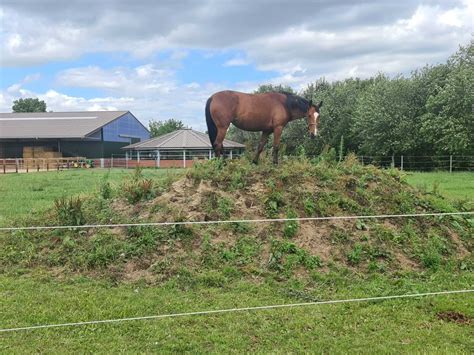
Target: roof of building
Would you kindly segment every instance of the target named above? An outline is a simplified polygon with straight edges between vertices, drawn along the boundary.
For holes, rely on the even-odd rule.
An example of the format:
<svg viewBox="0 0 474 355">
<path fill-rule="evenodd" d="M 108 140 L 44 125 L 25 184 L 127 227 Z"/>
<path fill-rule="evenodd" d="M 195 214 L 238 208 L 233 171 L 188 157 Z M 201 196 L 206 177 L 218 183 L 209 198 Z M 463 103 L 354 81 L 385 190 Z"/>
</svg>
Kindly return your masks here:
<svg viewBox="0 0 474 355">
<path fill-rule="evenodd" d="M 130 150 L 150 150 L 159 149 L 163 150 L 180 149 L 212 149 L 209 139 L 207 134 L 190 129 L 181 129 L 176 131 L 160 136 L 126 146 L 121 149 Z M 229 140 L 225 139 L 223 143 L 224 148 L 245 148 L 245 145 Z"/>
<path fill-rule="evenodd" d="M 105 125 L 128 113 L 130 111 L 87 111 L 85 112 L 49 112 L 27 113 L 0 113 L 0 139 L 54 138 L 84 138 L 93 133 Z"/>
</svg>

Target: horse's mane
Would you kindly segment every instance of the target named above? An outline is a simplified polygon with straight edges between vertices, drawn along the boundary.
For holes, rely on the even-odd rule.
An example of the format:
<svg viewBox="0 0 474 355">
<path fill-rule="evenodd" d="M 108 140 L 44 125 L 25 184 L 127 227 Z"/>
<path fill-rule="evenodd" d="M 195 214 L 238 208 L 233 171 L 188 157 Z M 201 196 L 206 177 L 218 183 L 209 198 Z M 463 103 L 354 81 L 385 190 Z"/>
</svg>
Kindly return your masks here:
<svg viewBox="0 0 474 355">
<path fill-rule="evenodd" d="M 286 95 L 287 99 L 285 105 L 286 103 L 287 108 L 290 112 L 296 109 L 297 109 L 303 112 L 307 112 L 309 108 L 310 104 L 309 100 L 306 99 L 300 96 L 290 92 L 282 91 L 283 92 L 278 92 L 285 95 Z"/>
</svg>

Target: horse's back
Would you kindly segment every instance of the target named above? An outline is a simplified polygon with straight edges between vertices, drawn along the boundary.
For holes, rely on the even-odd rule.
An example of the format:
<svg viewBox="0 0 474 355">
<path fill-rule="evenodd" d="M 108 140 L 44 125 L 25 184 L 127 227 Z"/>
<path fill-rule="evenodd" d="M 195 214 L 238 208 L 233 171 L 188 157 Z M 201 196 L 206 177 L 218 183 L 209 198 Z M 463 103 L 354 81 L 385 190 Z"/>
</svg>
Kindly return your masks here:
<svg viewBox="0 0 474 355">
<path fill-rule="evenodd" d="M 251 94 L 235 91 L 228 90 L 218 92 L 211 96 L 212 101 L 211 110 L 213 116 L 231 122 L 241 129 L 254 131 L 269 130 L 273 128 L 275 117 L 278 121 L 285 120 L 287 115 L 285 105 L 286 96 L 279 93 L 271 93 Z"/>
<path fill-rule="evenodd" d="M 237 105 L 238 105 L 239 99 L 239 98 L 243 93 L 238 92 L 229 90 L 224 90 L 226 91 L 221 91 L 214 93 L 211 97 L 211 99 L 214 105 L 218 104 L 219 105 L 224 105 L 228 107 L 233 107 Z"/>
</svg>

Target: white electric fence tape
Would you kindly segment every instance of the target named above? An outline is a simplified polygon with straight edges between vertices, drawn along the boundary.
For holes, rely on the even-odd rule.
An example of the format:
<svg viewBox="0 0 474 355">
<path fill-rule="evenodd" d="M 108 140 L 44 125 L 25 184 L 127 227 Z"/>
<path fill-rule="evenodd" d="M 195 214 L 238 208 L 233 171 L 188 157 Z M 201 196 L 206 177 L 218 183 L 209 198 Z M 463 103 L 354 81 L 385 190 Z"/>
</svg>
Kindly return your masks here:
<svg viewBox="0 0 474 355">
<path fill-rule="evenodd" d="M 241 223 L 267 223 L 293 221 L 315 221 L 338 220 L 371 219 L 402 218 L 411 217 L 426 217 L 468 215 L 474 215 L 474 212 L 448 212 L 444 213 L 424 213 L 402 214 L 367 215 L 351 216 L 310 217 L 286 218 L 264 219 L 252 219 L 230 220 L 198 221 L 160 222 L 127 223 L 107 224 L 66 225 L 50 226 L 38 226 L 16 227 L 0 227 L 0 231 L 34 230 L 68 229 L 79 229 L 102 228 L 127 227 L 144 226 L 160 226 L 183 225 L 201 225 L 218 224 Z"/>
<path fill-rule="evenodd" d="M 455 294 L 469 293 L 474 292 L 474 289 L 467 289 L 465 290 L 442 291 L 413 294 L 396 295 L 373 297 L 322 301 L 301 303 L 260 306 L 251 307 L 235 308 L 202 311 L 156 315 L 136 317 L 114 319 L 98 320 L 78 322 L 55 324 L 40 325 L 21 327 L 0 329 L 0 332 L 9 332 L 31 330 L 50 328 L 68 327 L 89 325 L 109 323 L 115 323 L 132 321 L 182 317 L 189 316 L 218 314 L 238 312 L 287 308 L 322 305 L 329 304 L 349 303 L 375 301 L 397 299 L 422 297 Z"/>
</svg>

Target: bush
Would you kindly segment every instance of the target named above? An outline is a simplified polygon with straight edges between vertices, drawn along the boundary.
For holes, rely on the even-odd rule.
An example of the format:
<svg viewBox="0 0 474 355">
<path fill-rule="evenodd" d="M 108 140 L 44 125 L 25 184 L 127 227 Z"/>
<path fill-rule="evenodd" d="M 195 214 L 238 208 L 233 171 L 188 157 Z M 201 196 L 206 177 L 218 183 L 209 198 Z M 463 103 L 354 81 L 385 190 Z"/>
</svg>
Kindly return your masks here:
<svg viewBox="0 0 474 355">
<path fill-rule="evenodd" d="M 124 183 L 122 189 L 124 196 L 128 201 L 130 203 L 134 204 L 140 201 L 152 199 L 156 195 L 154 187 L 154 183 L 152 179 L 147 179 L 141 178 L 143 179 L 133 179 Z"/>
<path fill-rule="evenodd" d="M 108 171 L 101 180 L 99 188 L 99 193 L 102 198 L 106 200 L 112 197 L 112 193 L 113 191 L 110 183 L 108 180 L 110 175 L 110 171 Z"/>
<path fill-rule="evenodd" d="M 102 198 L 107 200 L 107 199 L 111 198 L 112 194 L 112 188 L 109 182 L 105 179 L 101 182 L 100 189 L 100 195 Z"/>
<path fill-rule="evenodd" d="M 73 197 L 67 198 L 63 196 L 63 197 L 56 199 L 54 203 L 56 216 L 60 225 L 71 225 L 76 226 L 84 224 L 85 220 L 82 207 L 83 207 L 83 201 L 78 197 Z"/>
</svg>

